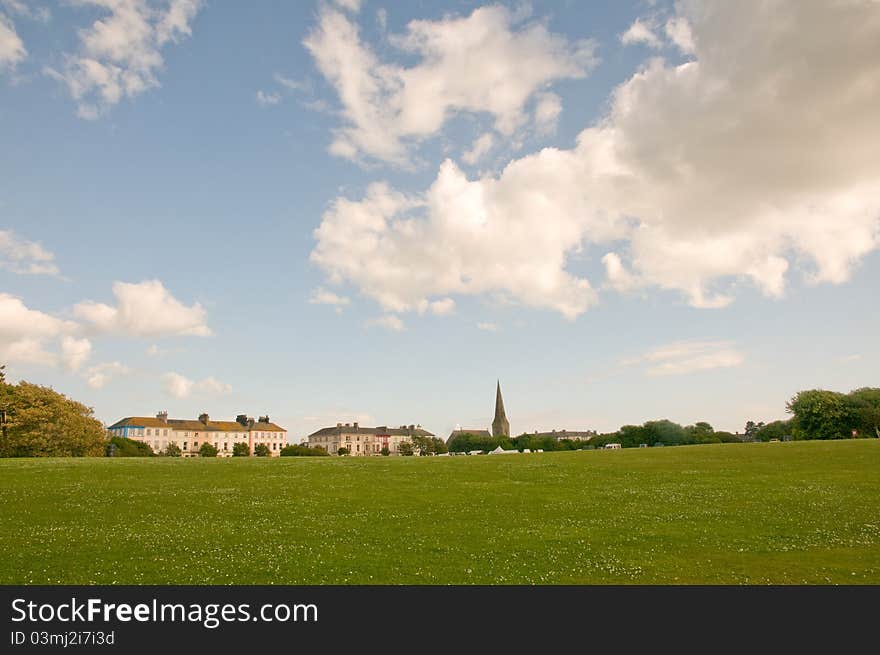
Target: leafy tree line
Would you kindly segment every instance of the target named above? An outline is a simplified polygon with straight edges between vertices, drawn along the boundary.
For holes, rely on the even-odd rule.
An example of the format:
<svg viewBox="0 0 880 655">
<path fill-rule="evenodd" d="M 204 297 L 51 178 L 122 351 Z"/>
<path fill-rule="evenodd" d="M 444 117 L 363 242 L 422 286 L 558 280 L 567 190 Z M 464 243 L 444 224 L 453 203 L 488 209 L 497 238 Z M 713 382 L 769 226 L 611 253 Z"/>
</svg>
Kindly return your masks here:
<svg viewBox="0 0 880 655">
<path fill-rule="evenodd" d="M 311 447 L 305 444 L 290 444 L 283 447 L 280 452 L 280 456 L 328 456 L 327 450 L 321 447 Z"/>
</svg>

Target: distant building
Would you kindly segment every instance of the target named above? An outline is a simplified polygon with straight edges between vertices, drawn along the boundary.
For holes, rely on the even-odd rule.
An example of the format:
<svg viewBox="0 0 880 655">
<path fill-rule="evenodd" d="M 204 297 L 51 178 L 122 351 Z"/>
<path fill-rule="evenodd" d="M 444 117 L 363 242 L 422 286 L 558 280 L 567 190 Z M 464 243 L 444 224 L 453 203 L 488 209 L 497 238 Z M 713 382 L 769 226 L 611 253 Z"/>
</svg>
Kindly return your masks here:
<svg viewBox="0 0 880 655">
<path fill-rule="evenodd" d="M 412 436 L 433 437 L 433 434 L 425 430 L 419 425 L 402 425 L 397 428 L 390 428 L 386 426 L 372 427 L 364 427 L 355 422 L 345 424 L 337 423 L 336 427 L 328 427 L 319 430 L 308 436 L 308 443 L 310 447 L 320 447 L 335 456 L 340 448 L 348 448 L 352 456 L 368 456 L 381 455 L 383 448 L 387 447 L 390 454 L 395 455 L 400 454 L 399 448 L 401 443 L 412 443 Z"/>
<path fill-rule="evenodd" d="M 527 434 L 527 436 L 543 438 L 549 437 L 558 440 L 589 441 L 598 434 L 592 430 L 580 431 L 570 431 L 563 429 L 561 430 L 553 430 L 549 432 L 540 432 L 536 431 L 530 434 Z"/>
<path fill-rule="evenodd" d="M 492 425 L 492 436 L 497 438 L 506 437 L 510 438 L 510 425 L 505 412 L 500 386 L 500 380 L 497 382 L 495 412 L 494 419 Z"/>
<path fill-rule="evenodd" d="M 206 441 L 217 448 L 219 457 L 230 457 L 235 443 L 247 443 L 252 456 L 257 445 L 265 443 L 271 456 L 278 456 L 281 450 L 287 443 L 287 430 L 269 421 L 269 416 L 262 416 L 255 420 L 244 415 L 238 415 L 235 421 L 211 421 L 206 413 L 201 414 L 197 420 L 181 419 L 169 419 L 167 412 L 160 412 L 154 417 L 126 417 L 107 427 L 111 435 L 134 439 L 148 444 L 155 453 L 163 452 L 169 444 L 174 443 L 181 448 L 183 457 L 197 457 L 199 449 Z"/>
</svg>

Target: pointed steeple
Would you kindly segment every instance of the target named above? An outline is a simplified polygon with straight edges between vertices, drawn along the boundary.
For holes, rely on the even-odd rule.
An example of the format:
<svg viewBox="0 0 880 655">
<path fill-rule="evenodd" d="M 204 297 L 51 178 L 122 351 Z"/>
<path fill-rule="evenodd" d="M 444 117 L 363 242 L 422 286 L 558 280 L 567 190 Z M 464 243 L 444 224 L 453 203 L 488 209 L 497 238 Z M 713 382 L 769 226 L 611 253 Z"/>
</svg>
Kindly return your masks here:
<svg viewBox="0 0 880 655">
<path fill-rule="evenodd" d="M 494 437 L 510 437 L 510 425 L 505 412 L 502 395 L 500 387 L 500 379 L 497 383 L 496 394 L 495 416 L 492 425 L 492 432 Z"/>
</svg>

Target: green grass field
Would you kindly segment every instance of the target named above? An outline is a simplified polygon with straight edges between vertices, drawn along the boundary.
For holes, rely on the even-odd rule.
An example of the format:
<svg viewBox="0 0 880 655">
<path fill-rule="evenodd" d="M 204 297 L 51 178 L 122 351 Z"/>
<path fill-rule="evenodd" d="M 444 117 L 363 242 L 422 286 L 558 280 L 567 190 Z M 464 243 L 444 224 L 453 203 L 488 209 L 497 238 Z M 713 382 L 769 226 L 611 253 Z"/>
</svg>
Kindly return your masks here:
<svg viewBox="0 0 880 655">
<path fill-rule="evenodd" d="M 0 584 L 422 584 L 501 584 L 880 583 L 880 441 L 861 441 L 746 444 L 450 458 L 306 458 L 203 460 L 155 459 L 48 459 L 0 460 Z"/>
</svg>

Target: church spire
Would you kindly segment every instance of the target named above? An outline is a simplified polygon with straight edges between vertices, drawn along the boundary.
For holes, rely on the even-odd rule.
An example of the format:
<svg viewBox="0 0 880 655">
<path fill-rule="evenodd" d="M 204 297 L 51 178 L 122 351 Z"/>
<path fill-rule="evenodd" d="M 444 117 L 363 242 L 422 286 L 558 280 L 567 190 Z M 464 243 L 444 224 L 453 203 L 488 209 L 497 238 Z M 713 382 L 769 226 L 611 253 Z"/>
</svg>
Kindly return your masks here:
<svg viewBox="0 0 880 655">
<path fill-rule="evenodd" d="M 500 379 L 497 383 L 496 394 L 495 416 L 492 425 L 492 429 L 493 437 L 510 437 L 510 425 L 505 412 L 502 395 L 500 387 Z"/>
</svg>

